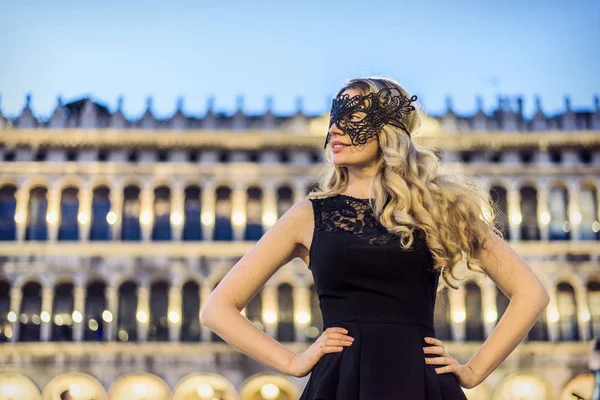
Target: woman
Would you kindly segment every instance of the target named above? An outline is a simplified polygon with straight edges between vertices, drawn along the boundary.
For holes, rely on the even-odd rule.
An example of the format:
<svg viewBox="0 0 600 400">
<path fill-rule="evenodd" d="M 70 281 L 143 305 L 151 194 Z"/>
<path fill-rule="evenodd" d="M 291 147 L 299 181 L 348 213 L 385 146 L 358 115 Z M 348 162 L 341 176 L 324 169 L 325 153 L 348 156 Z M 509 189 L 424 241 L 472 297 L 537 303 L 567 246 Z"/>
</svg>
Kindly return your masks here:
<svg viewBox="0 0 600 400">
<path fill-rule="evenodd" d="M 245 354 L 283 373 L 299 377 L 311 374 L 300 400 L 466 399 L 461 388 L 473 388 L 484 380 L 516 347 L 532 327 L 549 302 L 548 294 L 532 270 L 503 240 L 493 223 L 494 209 L 467 176 L 443 176 L 438 174 L 439 160 L 434 152 L 413 142 L 411 137 L 419 127 L 419 113 L 414 101 L 398 83 L 388 78 L 373 77 L 350 80 L 338 93 L 332 104 L 330 125 L 325 143 L 327 164 L 319 179 L 319 190 L 293 205 L 258 242 L 226 275 L 210 296 L 201 314 L 202 323 Z M 303 352 L 296 354 L 254 326 L 240 312 L 276 270 L 296 257 L 302 258 L 312 271 L 324 319 L 323 334 Z M 446 287 L 457 288 L 456 266 L 462 262 L 471 270 L 487 274 L 510 299 L 509 306 L 490 336 L 466 364 L 462 365 L 446 351 L 443 342 L 435 338 L 433 319 L 436 292 Z"/>
</svg>

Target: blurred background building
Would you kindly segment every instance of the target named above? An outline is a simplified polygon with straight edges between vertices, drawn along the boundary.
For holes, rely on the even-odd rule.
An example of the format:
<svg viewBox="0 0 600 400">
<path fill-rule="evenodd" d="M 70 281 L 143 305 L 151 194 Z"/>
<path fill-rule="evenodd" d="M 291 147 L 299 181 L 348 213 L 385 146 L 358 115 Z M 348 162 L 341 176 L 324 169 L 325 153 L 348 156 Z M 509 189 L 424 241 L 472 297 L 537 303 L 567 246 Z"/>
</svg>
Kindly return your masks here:
<svg viewBox="0 0 600 400">
<path fill-rule="evenodd" d="M 198 322 L 200 310 L 216 284 L 293 203 L 306 198 L 324 162 L 322 146 L 329 115 L 307 115 L 299 98 L 296 113 L 276 115 L 268 98 L 264 114 L 247 115 L 240 97 L 233 115 L 213 111 L 214 98 L 201 118 L 184 114 L 181 98 L 171 118 L 155 118 L 150 97 L 144 115 L 134 121 L 123 114 L 123 98 L 114 111 L 92 97 L 65 103 L 60 97 L 50 117 L 37 117 L 28 94 L 22 111 L 14 117 L 0 116 L 0 399 L 57 399 L 67 389 L 74 399 L 296 400 L 307 380 L 277 374 L 232 348 Z M 449 98 L 445 114 L 427 116 L 416 142 L 435 147 L 444 164 L 444 173 L 473 172 L 502 212 L 499 222 L 507 240 L 538 274 L 551 295 L 551 303 L 521 345 L 484 383 L 466 393 L 469 399 L 575 399 L 573 392 L 591 398 L 592 378 L 586 363 L 592 337 L 600 335 L 600 100 L 596 97 L 588 110 L 573 110 L 567 97 L 559 115 L 546 115 L 538 98 L 533 118 L 524 118 L 521 98 L 500 96 L 493 112 L 485 111 L 480 98 L 475 115 L 458 115 Z M 311 273 L 299 258 L 281 268 L 243 310 L 245 316 L 270 335 L 299 353 L 321 334 L 322 321 Z M 435 316 L 437 337 L 445 341 L 450 354 L 464 363 L 478 350 L 508 306 L 509 299 L 489 280 L 477 278 L 438 298 Z"/>
</svg>

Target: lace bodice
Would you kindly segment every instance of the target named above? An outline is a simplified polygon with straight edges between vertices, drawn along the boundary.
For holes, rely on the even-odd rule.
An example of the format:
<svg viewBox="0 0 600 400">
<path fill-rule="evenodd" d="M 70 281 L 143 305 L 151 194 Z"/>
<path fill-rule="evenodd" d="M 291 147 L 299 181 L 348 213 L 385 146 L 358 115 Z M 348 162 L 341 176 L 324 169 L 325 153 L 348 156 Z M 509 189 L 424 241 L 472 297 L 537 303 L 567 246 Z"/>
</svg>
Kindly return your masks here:
<svg viewBox="0 0 600 400">
<path fill-rule="evenodd" d="M 315 230 L 328 232 L 339 231 L 345 231 L 353 234 L 357 237 L 368 242 L 368 243 L 381 245 L 386 244 L 397 236 L 391 233 L 378 221 L 369 203 L 369 199 L 363 199 L 341 194 L 328 197 L 317 199 L 310 199 L 313 201 L 315 214 Z M 415 239 L 419 229 L 415 230 Z"/>
</svg>

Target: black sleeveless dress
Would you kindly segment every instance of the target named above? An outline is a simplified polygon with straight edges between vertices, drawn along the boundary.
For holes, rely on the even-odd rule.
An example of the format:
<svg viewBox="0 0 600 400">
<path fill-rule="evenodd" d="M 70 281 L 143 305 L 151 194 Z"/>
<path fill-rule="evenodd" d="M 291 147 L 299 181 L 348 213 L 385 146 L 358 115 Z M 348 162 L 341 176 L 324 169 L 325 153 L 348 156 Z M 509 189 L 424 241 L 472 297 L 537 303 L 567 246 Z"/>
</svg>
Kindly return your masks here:
<svg viewBox="0 0 600 400">
<path fill-rule="evenodd" d="M 323 317 L 323 330 L 329 327 L 344 327 L 355 340 L 353 344 L 338 352 L 325 354 L 313 368 L 299 400 L 467 400 L 454 373 L 437 374 L 435 370 L 443 365 L 425 364 L 425 357 L 439 356 L 424 353 L 422 347 L 431 346 L 423 340 L 425 336 L 435 337 L 433 318 L 439 273 L 433 270 L 432 257 L 426 245 L 424 230 L 414 230 L 414 240 L 411 249 L 403 249 L 399 243 L 399 237 L 389 233 L 377 220 L 368 200 L 340 194 L 312 200 L 315 227 L 310 250 L 310 269 L 313 275 Z"/>
</svg>

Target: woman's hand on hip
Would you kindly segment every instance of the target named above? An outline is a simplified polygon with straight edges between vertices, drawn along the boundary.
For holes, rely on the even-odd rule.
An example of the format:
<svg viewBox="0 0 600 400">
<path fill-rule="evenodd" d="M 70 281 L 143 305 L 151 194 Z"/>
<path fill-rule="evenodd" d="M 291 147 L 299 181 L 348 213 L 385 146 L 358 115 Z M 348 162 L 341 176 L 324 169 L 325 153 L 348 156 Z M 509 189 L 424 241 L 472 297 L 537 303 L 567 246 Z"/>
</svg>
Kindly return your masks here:
<svg viewBox="0 0 600 400">
<path fill-rule="evenodd" d="M 297 377 L 303 377 L 309 374 L 313 368 L 323 355 L 330 353 L 334 353 L 341 352 L 346 347 L 352 345 L 354 339 L 346 334 L 349 332 L 344 328 L 338 327 L 331 327 L 326 329 L 316 341 L 308 348 L 304 352 L 297 354 L 291 359 L 288 370 L 290 375 Z"/>
<path fill-rule="evenodd" d="M 435 369 L 437 374 L 450 373 L 454 373 L 456 376 L 461 387 L 468 389 L 471 389 L 479 384 L 471 368 L 466 365 L 462 365 L 447 352 L 442 341 L 438 339 L 430 337 L 425 337 L 426 342 L 433 346 L 429 346 L 423 347 L 423 353 L 439 355 L 436 357 L 425 357 L 425 363 L 436 366 L 440 365 L 441 367 Z"/>
</svg>

